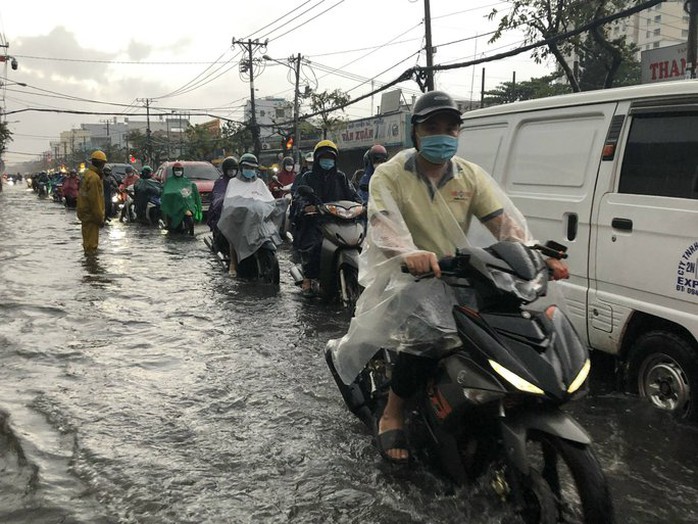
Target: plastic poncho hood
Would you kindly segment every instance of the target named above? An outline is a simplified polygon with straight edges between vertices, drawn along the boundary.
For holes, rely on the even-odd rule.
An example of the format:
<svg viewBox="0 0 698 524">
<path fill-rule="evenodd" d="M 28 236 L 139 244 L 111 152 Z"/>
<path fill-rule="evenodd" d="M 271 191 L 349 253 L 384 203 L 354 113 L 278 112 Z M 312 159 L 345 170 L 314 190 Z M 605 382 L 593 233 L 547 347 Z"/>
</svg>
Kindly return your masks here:
<svg viewBox="0 0 698 524">
<path fill-rule="evenodd" d="M 479 167 L 456 157 L 451 161 L 451 174 L 456 183 L 462 180 L 464 188 L 473 188 L 469 202 L 466 190 L 452 190 L 453 186 L 435 184 L 419 173 L 414 148 L 403 152 L 378 167 L 372 176 L 369 195 L 367 236 L 359 261 L 359 281 L 365 288 L 357 303 L 355 314 L 345 337 L 327 342 L 338 374 L 346 384 L 350 384 L 379 349 L 388 348 L 417 355 L 432 354 L 436 351 L 452 349 L 460 344 L 451 310 L 457 301 L 453 288 L 436 278 L 416 280 L 414 276 L 400 272 L 404 254 L 422 251 L 437 252 L 438 257 L 455 253 L 458 248 L 470 246 L 485 247 L 500 239 L 527 242 L 532 240 L 524 218 L 494 180 Z M 495 234 L 475 220 L 471 228 L 470 215 L 456 216 L 467 203 L 477 210 L 486 192 L 488 207 L 494 208 L 503 225 Z M 429 244 L 430 239 L 420 227 L 428 214 L 435 234 L 440 239 L 440 244 Z M 429 202 L 417 214 L 412 206 L 415 201 Z M 449 245 L 440 252 L 434 246 Z M 463 296 L 458 296 L 458 302 L 463 303 Z"/>
<path fill-rule="evenodd" d="M 285 212 L 286 200 L 275 200 L 264 181 L 258 178 L 250 183 L 236 177 L 230 180 L 227 187 L 220 218 L 217 224 L 218 228 L 228 241 L 235 251 L 238 263 L 253 254 L 268 241 L 272 241 L 277 247 L 282 243 L 279 233 L 280 224 Z"/>
<path fill-rule="evenodd" d="M 172 227 L 176 228 L 182 221 L 187 211 L 191 212 L 196 222 L 201 221 L 202 217 L 202 205 L 197 186 L 185 176 L 179 177 L 172 176 L 168 178 L 163 187 L 161 197 L 161 211 L 163 215 L 169 217 Z"/>
</svg>

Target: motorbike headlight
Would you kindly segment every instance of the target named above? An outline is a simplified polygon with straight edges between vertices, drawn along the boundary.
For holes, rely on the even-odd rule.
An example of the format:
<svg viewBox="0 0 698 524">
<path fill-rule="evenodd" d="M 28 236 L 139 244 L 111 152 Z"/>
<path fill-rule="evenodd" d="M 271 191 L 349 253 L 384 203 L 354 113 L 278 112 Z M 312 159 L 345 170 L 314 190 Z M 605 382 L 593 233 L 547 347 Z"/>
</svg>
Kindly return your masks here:
<svg viewBox="0 0 698 524">
<path fill-rule="evenodd" d="M 330 214 L 337 216 L 344 219 L 353 219 L 359 216 L 363 213 L 363 206 L 359 205 L 353 206 L 348 209 L 341 206 L 336 205 L 332 204 L 327 204 L 323 206 L 325 211 Z"/>
<path fill-rule="evenodd" d="M 540 271 L 533 280 L 523 280 L 510 273 L 504 272 L 496 269 L 490 268 L 490 273 L 497 287 L 504 291 L 512 293 L 523 300 L 528 302 L 532 302 L 546 292 L 548 276 L 547 270 Z"/>
<path fill-rule="evenodd" d="M 591 365 L 590 363 L 590 359 L 587 359 L 581 369 L 576 378 L 572 381 L 566 391 L 571 394 L 578 390 L 586 380 L 589 374 Z"/>
<path fill-rule="evenodd" d="M 543 395 L 545 394 L 543 390 L 512 372 L 493 360 L 489 359 L 488 361 L 494 371 L 512 385 L 518 389 L 525 392 L 539 395 Z"/>
</svg>

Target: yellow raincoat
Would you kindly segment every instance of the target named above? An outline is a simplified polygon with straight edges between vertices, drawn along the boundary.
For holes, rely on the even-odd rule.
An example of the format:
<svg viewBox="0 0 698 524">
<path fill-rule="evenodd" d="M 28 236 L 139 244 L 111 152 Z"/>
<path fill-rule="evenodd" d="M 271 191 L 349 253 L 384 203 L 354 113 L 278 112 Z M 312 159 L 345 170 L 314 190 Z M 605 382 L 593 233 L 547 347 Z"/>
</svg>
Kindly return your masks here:
<svg viewBox="0 0 698 524">
<path fill-rule="evenodd" d="M 86 253 L 93 252 L 98 248 L 99 230 L 105 219 L 104 215 L 105 211 L 104 206 L 103 186 L 102 179 L 95 167 L 90 166 L 85 173 L 81 182 L 77 200 L 77 217 L 82 223 L 83 246 Z"/>
</svg>

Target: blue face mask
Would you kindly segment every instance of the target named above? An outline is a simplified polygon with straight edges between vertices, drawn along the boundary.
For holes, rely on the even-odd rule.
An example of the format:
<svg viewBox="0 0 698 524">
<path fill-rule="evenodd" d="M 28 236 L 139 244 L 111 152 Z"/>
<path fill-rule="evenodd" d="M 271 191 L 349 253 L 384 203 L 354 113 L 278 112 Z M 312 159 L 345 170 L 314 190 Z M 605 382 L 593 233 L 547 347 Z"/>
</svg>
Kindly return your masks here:
<svg viewBox="0 0 698 524">
<path fill-rule="evenodd" d="M 442 164 L 448 161 L 456 154 L 458 143 L 458 138 L 448 135 L 429 135 L 420 137 L 420 146 L 419 153 L 428 161 L 435 164 Z"/>
<path fill-rule="evenodd" d="M 331 170 L 335 165 L 335 161 L 334 159 L 326 158 L 322 158 L 319 160 L 319 164 L 322 169 L 326 171 Z"/>
<path fill-rule="evenodd" d="M 243 177 L 249 180 L 253 179 L 256 175 L 256 171 L 253 169 L 242 169 L 242 173 Z"/>
</svg>

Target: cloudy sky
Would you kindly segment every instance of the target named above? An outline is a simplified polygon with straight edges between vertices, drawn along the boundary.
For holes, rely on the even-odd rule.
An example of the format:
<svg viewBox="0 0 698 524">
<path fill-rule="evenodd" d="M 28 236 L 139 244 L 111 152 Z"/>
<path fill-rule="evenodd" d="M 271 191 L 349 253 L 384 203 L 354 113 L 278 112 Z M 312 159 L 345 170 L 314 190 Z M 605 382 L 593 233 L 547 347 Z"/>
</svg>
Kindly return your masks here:
<svg viewBox="0 0 698 524">
<path fill-rule="evenodd" d="M 299 52 L 310 62 L 303 67 L 302 82 L 321 91 L 341 88 L 355 98 L 372 90 L 371 79 L 388 83 L 414 64 L 424 65 L 424 0 L 231 0 L 227 2 L 200 0 L 183 4 L 126 0 L 98 3 L 79 0 L 25 0 L 0 3 L 0 33 L 20 68 L 1 67 L 5 110 L 14 138 L 4 158 L 8 165 L 38 157 L 61 132 L 84 123 L 96 123 L 110 117 L 106 115 L 60 114 L 46 110 L 74 110 L 101 113 L 128 113 L 131 119 L 145 119 L 145 109 L 139 99 L 152 98 L 152 111 L 205 113 L 242 120 L 244 104 L 249 96 L 249 86 L 239 75 L 240 46 L 231 45 L 233 38 L 268 40 L 267 47 L 257 52 L 282 60 Z M 438 48 L 434 60 L 437 65 L 496 54 L 520 46 L 522 35 L 513 33 L 490 45 L 487 34 L 497 26 L 485 16 L 495 8 L 506 13 L 508 2 L 489 0 L 431 0 L 433 45 Z M 535 65 L 526 54 L 484 65 L 487 90 L 511 78 L 514 71 L 518 81 L 548 73 L 549 65 Z M 482 65 L 438 73 L 435 86 L 463 98 L 479 97 Z M 255 80 L 257 96 L 293 96 L 287 67 L 270 62 Z M 349 118 L 367 117 L 379 102 L 378 96 L 347 108 Z M 418 90 L 416 82 L 401 83 L 408 97 Z M 193 124 L 211 119 L 192 116 Z"/>
</svg>

